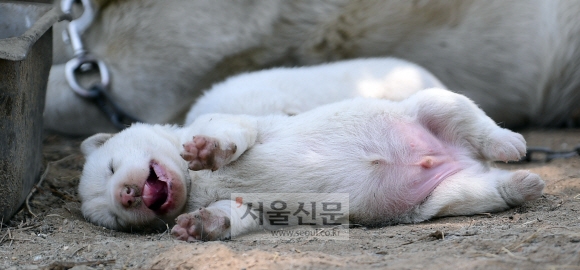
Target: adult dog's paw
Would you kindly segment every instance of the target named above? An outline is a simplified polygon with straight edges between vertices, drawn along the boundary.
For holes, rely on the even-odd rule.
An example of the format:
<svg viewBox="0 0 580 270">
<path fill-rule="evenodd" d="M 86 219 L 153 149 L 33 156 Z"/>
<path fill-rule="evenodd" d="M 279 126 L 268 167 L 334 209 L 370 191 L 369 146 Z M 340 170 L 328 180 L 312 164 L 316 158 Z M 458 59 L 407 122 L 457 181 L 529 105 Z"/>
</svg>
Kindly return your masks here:
<svg viewBox="0 0 580 270">
<path fill-rule="evenodd" d="M 209 210 L 205 208 L 201 208 L 197 211 L 180 215 L 176 220 L 176 224 L 172 229 L 171 233 L 178 239 L 190 242 L 195 241 L 208 241 L 225 239 L 229 234 L 230 224 L 230 220 L 221 210 Z"/>
<path fill-rule="evenodd" d="M 193 137 L 193 140 L 183 144 L 183 150 L 181 154 L 182 158 L 188 162 L 189 169 L 194 170 L 210 169 L 214 171 L 218 169 L 229 162 L 231 158 L 238 148 L 234 143 L 221 143 L 218 139 L 201 135 Z"/>
</svg>

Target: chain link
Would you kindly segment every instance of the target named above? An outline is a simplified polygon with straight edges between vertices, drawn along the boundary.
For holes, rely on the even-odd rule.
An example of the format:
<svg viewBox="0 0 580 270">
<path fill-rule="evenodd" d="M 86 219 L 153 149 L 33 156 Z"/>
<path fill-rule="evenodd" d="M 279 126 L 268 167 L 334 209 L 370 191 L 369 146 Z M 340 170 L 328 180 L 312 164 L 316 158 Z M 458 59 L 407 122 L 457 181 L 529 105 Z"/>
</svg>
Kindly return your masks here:
<svg viewBox="0 0 580 270">
<path fill-rule="evenodd" d="M 527 152 L 525 156 L 521 159 L 515 163 L 548 162 L 552 161 L 553 159 L 568 158 L 578 156 L 580 156 L 580 145 L 571 150 L 567 151 L 555 151 L 549 148 L 545 147 L 531 147 L 527 148 Z"/>
<path fill-rule="evenodd" d="M 120 108 L 113 100 L 100 84 L 94 84 L 90 90 L 91 92 L 95 94 L 94 101 L 101 110 L 107 115 L 114 126 L 120 130 L 124 129 L 132 123 L 136 122 L 140 122 L 138 119 L 127 113 L 118 113 L 123 111 Z"/>
</svg>

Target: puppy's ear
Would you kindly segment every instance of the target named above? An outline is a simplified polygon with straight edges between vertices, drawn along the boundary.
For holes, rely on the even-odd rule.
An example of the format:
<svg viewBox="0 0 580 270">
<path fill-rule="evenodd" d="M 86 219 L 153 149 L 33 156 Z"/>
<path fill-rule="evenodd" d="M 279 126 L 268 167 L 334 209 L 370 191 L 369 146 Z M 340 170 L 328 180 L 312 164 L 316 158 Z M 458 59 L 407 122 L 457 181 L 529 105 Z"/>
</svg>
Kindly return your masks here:
<svg viewBox="0 0 580 270">
<path fill-rule="evenodd" d="M 87 156 L 96 150 L 100 147 L 110 138 L 115 134 L 103 133 L 98 133 L 84 140 L 81 145 L 81 150 L 84 155 Z"/>
</svg>

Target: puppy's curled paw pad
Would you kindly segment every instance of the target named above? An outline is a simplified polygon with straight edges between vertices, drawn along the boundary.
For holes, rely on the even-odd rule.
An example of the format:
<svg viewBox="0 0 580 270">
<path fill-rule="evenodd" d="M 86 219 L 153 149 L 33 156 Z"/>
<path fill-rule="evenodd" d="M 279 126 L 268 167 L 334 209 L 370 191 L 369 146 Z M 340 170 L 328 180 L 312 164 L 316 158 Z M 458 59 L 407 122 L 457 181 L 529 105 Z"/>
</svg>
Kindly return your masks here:
<svg viewBox="0 0 580 270">
<path fill-rule="evenodd" d="M 201 208 L 194 212 L 180 215 L 176 220 L 176 224 L 172 229 L 171 233 L 179 240 L 191 242 L 196 241 L 212 241 L 227 238 L 230 226 L 230 219 L 225 214 L 218 210 L 212 211 L 208 210 L 205 208 Z"/>
<path fill-rule="evenodd" d="M 189 169 L 194 170 L 210 169 L 214 171 L 227 164 L 237 149 L 236 145 L 232 143 L 221 143 L 218 139 L 206 136 L 201 135 L 193 137 L 193 140 L 183 144 L 183 150 L 181 154 L 181 157 L 188 162 Z"/>
</svg>

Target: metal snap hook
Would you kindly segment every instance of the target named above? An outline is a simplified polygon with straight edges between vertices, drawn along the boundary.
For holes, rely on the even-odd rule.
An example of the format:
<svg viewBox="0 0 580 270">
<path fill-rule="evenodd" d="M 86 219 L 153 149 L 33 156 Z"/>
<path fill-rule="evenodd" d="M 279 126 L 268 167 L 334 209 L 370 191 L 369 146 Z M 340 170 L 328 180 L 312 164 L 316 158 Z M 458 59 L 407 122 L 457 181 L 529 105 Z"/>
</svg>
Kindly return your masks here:
<svg viewBox="0 0 580 270">
<path fill-rule="evenodd" d="M 75 56 L 85 53 L 83 43 L 81 37 L 82 33 L 91 25 L 94 19 L 96 14 L 95 9 L 91 0 L 63 0 L 61 3 L 61 8 L 64 14 L 70 15 L 72 11 L 72 7 L 75 2 L 81 2 L 84 9 L 82 15 L 78 18 L 70 22 L 66 30 L 66 37 L 62 36 L 66 43 L 70 43 L 73 49 Z"/>
<path fill-rule="evenodd" d="M 93 57 L 90 55 L 86 54 L 79 57 L 73 58 L 66 63 L 65 68 L 65 76 L 69 85 L 73 91 L 83 97 L 88 98 L 94 98 L 100 94 L 95 91 L 85 88 L 79 84 L 77 78 L 77 74 L 81 74 L 96 70 L 99 72 L 100 78 L 100 85 L 105 89 L 109 86 L 110 82 L 109 72 L 104 62 Z"/>
</svg>

